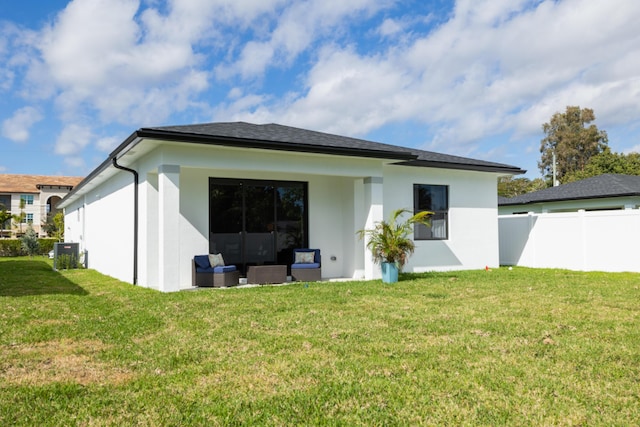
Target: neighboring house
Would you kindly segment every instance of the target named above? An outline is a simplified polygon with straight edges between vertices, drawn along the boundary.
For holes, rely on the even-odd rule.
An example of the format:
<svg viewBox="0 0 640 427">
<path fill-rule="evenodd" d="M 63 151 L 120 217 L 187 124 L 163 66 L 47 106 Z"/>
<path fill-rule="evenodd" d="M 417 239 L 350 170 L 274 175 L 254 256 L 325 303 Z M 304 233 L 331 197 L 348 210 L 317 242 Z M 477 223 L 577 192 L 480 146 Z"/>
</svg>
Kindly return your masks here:
<svg viewBox="0 0 640 427">
<path fill-rule="evenodd" d="M 627 271 L 640 272 L 640 261 L 637 256 L 637 243 L 640 239 L 640 176 L 605 174 L 507 199 L 499 198 L 499 211 L 500 261 L 501 265 L 514 265 L 538 268 L 561 268 L 588 271 L 609 271 L 616 272 Z"/>
<path fill-rule="evenodd" d="M 640 176 L 612 174 L 605 174 L 529 193 L 510 198 L 498 198 L 499 214 L 505 214 L 568 212 L 601 210 L 634 209 L 640 206 Z"/>
<path fill-rule="evenodd" d="M 48 213 L 54 214 L 57 210 L 57 204 L 84 178 L 78 177 L 50 176 L 5 174 L 0 174 L 0 209 L 5 209 L 13 215 L 22 215 L 22 219 L 19 224 L 14 224 L 13 218 L 3 225 L 4 231 L 0 231 L 3 237 L 19 235 L 26 230 L 27 224 L 31 224 L 34 230 L 42 236 L 46 235 L 41 226 L 46 223 Z M 21 210 L 21 201 L 24 201 L 24 206 Z"/>
<path fill-rule="evenodd" d="M 192 287 L 191 263 L 195 254 L 222 253 L 227 263 L 237 264 L 243 274 L 250 264 L 292 264 L 292 250 L 300 246 L 321 249 L 323 278 L 377 278 L 381 274 L 356 232 L 386 218 L 394 209 L 431 210 L 436 212 L 432 227 L 417 229 L 414 238 L 417 247 L 404 270 L 413 272 L 481 268 L 498 265 L 497 177 L 525 173 L 514 166 L 418 150 L 274 124 L 259 125 L 237 122 L 145 128 L 135 131 L 95 170 L 60 203 L 65 210 L 66 240 L 79 243 L 82 250 L 87 251 L 89 267 L 127 282 L 164 291 L 175 291 Z"/>
</svg>

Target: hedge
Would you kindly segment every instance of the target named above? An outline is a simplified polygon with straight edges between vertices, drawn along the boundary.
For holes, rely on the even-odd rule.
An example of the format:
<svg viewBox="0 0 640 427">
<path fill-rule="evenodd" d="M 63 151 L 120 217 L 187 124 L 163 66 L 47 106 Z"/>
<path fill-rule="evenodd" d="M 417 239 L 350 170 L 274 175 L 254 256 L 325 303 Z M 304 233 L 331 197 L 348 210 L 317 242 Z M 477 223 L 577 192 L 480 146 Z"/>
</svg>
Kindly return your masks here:
<svg viewBox="0 0 640 427">
<path fill-rule="evenodd" d="M 20 239 L 11 238 L 13 239 L 0 239 L 0 257 L 8 257 L 23 256 L 28 254 L 22 249 L 22 243 Z M 40 255 L 46 255 L 52 250 L 57 239 L 53 238 L 39 238 L 39 251 L 38 251 Z"/>
</svg>

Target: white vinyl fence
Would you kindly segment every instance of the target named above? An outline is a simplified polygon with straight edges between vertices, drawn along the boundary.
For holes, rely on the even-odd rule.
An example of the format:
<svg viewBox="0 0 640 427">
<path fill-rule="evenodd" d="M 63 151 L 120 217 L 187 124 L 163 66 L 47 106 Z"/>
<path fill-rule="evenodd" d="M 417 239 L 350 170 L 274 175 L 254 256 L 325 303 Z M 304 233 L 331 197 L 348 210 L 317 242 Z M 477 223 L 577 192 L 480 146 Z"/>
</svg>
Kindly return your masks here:
<svg viewBox="0 0 640 427">
<path fill-rule="evenodd" d="M 560 268 L 574 270 L 619 272 L 623 271 L 640 272 L 640 210 L 636 209 L 623 210 L 595 211 L 588 212 L 550 213 L 519 215 L 500 215 L 499 220 L 500 264 L 542 268 Z"/>
</svg>

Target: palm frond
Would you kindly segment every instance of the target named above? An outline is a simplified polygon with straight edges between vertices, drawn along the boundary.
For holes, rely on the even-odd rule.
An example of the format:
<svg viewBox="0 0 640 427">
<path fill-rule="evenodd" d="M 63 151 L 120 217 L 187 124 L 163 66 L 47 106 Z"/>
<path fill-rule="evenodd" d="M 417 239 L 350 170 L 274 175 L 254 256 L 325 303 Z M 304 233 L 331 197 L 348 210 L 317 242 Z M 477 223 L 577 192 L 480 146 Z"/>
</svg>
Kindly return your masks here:
<svg viewBox="0 0 640 427">
<path fill-rule="evenodd" d="M 412 213 L 409 209 L 404 208 L 395 210 L 391 214 L 389 220 L 376 222 L 373 228 L 360 230 L 358 232 L 361 238 L 367 238 L 367 247 L 372 253 L 375 263 L 389 262 L 398 264 L 401 267 L 405 264 L 408 258 L 415 251 L 415 244 L 409 236 L 413 233 L 413 224 L 423 224 L 427 226 L 431 226 L 430 217 L 434 212 L 424 211 L 413 215 L 405 221 L 400 221 L 399 218 L 405 214 Z"/>
</svg>

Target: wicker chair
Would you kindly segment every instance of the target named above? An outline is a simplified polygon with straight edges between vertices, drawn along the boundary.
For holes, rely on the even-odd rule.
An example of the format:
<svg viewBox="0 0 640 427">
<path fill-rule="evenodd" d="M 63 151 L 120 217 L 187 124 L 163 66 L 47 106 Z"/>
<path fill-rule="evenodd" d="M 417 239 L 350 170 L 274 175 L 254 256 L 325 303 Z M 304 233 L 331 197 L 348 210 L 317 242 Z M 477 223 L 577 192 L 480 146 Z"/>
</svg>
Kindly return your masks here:
<svg viewBox="0 0 640 427">
<path fill-rule="evenodd" d="M 321 281 L 321 257 L 319 249 L 310 249 L 306 248 L 304 249 L 294 249 L 293 255 L 294 259 L 293 263 L 291 266 L 291 275 L 293 281 Z"/>
<path fill-rule="evenodd" d="M 239 273 L 235 265 L 228 265 L 212 267 L 210 264 L 208 255 L 196 255 L 192 261 L 192 285 L 195 287 L 224 287 L 237 286 L 239 282 Z"/>
</svg>

